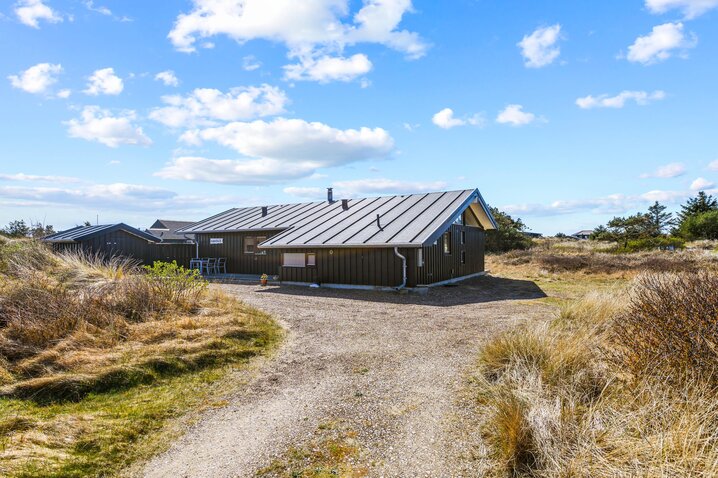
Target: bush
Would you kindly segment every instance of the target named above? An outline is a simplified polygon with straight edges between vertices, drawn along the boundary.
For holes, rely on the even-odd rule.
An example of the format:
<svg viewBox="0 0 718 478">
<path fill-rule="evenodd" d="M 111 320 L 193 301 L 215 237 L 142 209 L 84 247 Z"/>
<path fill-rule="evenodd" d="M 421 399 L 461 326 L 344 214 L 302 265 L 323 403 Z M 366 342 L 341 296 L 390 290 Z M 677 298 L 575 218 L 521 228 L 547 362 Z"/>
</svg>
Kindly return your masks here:
<svg viewBox="0 0 718 478">
<path fill-rule="evenodd" d="M 636 375 L 663 373 L 670 379 L 674 380 L 696 375 L 718 382 L 718 361 L 718 275 L 705 271 L 694 273 L 646 274 L 638 278 L 632 291 L 630 303 L 626 311 L 618 316 L 613 325 L 612 343 L 618 348 L 612 355 L 621 365 Z"/>
<path fill-rule="evenodd" d="M 706 239 L 713 240 L 718 239 L 718 211 L 711 211 L 687 217 L 681 225 L 679 232 L 683 236 L 690 240 L 701 239 Z"/>
<path fill-rule="evenodd" d="M 624 246 L 616 248 L 613 252 L 622 253 L 629 253 L 650 250 L 664 250 L 685 249 L 685 242 L 683 239 L 674 237 L 648 237 L 629 241 Z"/>
<path fill-rule="evenodd" d="M 152 266 L 144 266 L 146 273 L 146 278 L 154 295 L 175 306 L 189 310 L 197 306 L 198 302 L 207 287 L 207 283 L 197 270 L 190 270 L 178 265 L 176 261 L 169 263 L 167 262 L 155 261 Z"/>
</svg>

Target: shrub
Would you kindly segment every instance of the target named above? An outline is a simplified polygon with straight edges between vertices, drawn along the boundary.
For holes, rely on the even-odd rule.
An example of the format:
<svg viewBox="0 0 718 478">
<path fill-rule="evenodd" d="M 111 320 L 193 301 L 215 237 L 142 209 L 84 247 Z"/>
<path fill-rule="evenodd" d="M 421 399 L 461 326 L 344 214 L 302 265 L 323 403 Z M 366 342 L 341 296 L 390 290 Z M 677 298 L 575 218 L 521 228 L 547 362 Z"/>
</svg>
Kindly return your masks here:
<svg viewBox="0 0 718 478">
<path fill-rule="evenodd" d="M 685 249 L 685 242 L 683 239 L 674 237 L 647 237 L 628 241 L 625 246 L 619 247 L 614 250 L 614 252 L 621 253 L 629 253 L 650 250 L 664 250 Z"/>
<path fill-rule="evenodd" d="M 154 294 L 168 303 L 188 310 L 196 307 L 202 294 L 206 291 L 207 283 L 201 276 L 199 271 L 187 269 L 179 265 L 174 261 L 170 263 L 167 262 L 155 261 L 152 266 L 145 266 L 146 277 Z"/>
<path fill-rule="evenodd" d="M 613 354 L 615 360 L 637 375 L 663 373 L 672 380 L 695 374 L 715 380 L 718 369 L 718 275 L 705 271 L 692 273 L 648 274 L 640 276 L 633 287 L 629 306 L 625 312 L 619 315 L 613 324 L 612 343 L 618 348 Z"/>
<path fill-rule="evenodd" d="M 718 211 L 715 210 L 687 217 L 681 225 L 679 230 L 680 234 L 689 239 L 706 239 L 713 240 L 718 239 Z"/>
</svg>

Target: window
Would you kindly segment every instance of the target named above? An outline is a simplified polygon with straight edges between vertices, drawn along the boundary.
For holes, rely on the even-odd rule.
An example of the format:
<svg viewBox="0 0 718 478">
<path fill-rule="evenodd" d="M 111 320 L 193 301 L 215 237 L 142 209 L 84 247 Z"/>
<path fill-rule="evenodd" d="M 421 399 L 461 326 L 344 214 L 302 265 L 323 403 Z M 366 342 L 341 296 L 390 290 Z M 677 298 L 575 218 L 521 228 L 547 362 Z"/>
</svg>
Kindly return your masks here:
<svg viewBox="0 0 718 478">
<path fill-rule="evenodd" d="M 461 244 L 464 245 L 466 242 L 466 231 L 462 230 L 461 233 L 461 237 L 460 235 L 461 240 Z"/>
<path fill-rule="evenodd" d="M 462 250 L 460 256 L 461 264 L 466 264 L 466 252 Z"/>
<path fill-rule="evenodd" d="M 244 239 L 244 253 L 247 254 L 254 254 L 255 250 L 256 243 L 255 241 L 255 237 L 251 236 L 246 236 Z"/>
<path fill-rule="evenodd" d="M 451 254 L 451 233 L 452 232 L 448 231 L 444 233 L 443 238 L 443 250 L 446 255 Z"/>
<path fill-rule="evenodd" d="M 263 242 L 267 239 L 266 236 L 246 236 L 244 239 L 244 254 L 258 254 L 265 255 L 267 251 L 259 250 L 257 247 L 257 245 Z"/>
<path fill-rule="evenodd" d="M 305 253 L 283 253 L 283 267 L 287 267 L 304 268 L 306 265 L 306 260 Z"/>
<path fill-rule="evenodd" d="M 423 253 L 423 249 L 419 248 L 416 252 L 416 261 L 417 267 L 423 267 L 424 265 Z"/>
<path fill-rule="evenodd" d="M 462 225 L 464 224 L 463 213 L 457 217 L 454 221 L 454 224 L 458 225 Z"/>
<path fill-rule="evenodd" d="M 315 267 L 316 265 L 316 254 L 314 253 L 308 253 L 306 259 L 306 263 L 308 267 Z"/>
</svg>

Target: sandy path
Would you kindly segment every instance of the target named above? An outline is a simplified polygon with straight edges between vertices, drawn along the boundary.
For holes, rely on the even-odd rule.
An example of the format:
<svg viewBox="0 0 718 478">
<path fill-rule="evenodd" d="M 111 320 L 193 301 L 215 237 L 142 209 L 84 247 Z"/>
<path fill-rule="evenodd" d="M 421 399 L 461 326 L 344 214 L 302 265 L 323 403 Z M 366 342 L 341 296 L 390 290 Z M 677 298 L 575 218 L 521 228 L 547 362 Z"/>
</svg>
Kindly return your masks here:
<svg viewBox="0 0 718 478">
<path fill-rule="evenodd" d="M 256 470 L 282 455 L 288 447 L 308 441 L 320 423 L 340 418 L 358 432 L 361 462 L 369 468 L 371 476 L 476 476 L 481 464 L 474 459 L 476 438 L 464 432 L 463 421 L 471 418 L 471 410 L 458 400 L 464 377 L 484 340 L 518 321 L 548 316 L 551 307 L 526 300 L 544 296 L 532 282 L 483 277 L 452 287 L 434 289 L 427 296 L 405 295 L 364 291 L 345 291 L 288 287 L 222 286 L 248 303 L 277 316 L 289 329 L 288 338 L 275 360 L 266 362 L 259 376 L 225 408 L 207 413 L 184 437 L 146 466 L 144 474 L 149 477 L 252 477 Z"/>
</svg>

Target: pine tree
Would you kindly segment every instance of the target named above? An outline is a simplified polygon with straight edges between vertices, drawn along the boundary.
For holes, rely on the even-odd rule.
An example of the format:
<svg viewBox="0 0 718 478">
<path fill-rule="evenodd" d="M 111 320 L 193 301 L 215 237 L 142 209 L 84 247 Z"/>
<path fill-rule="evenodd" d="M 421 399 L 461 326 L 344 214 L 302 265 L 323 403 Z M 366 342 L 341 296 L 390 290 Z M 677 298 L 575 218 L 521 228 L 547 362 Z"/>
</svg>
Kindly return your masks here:
<svg viewBox="0 0 718 478">
<path fill-rule="evenodd" d="M 687 203 L 681 206 L 681 211 L 679 214 L 679 219 L 682 224 L 689 217 L 708 212 L 718 210 L 718 200 L 711 195 L 706 194 L 704 191 L 700 191 L 697 196 L 698 197 L 688 199 Z"/>
<path fill-rule="evenodd" d="M 672 213 L 666 212 L 667 206 L 662 205 L 656 201 L 653 205 L 649 207 L 647 216 L 650 222 L 651 230 L 651 235 L 656 236 L 663 234 L 668 227 L 675 224 Z"/>
</svg>

